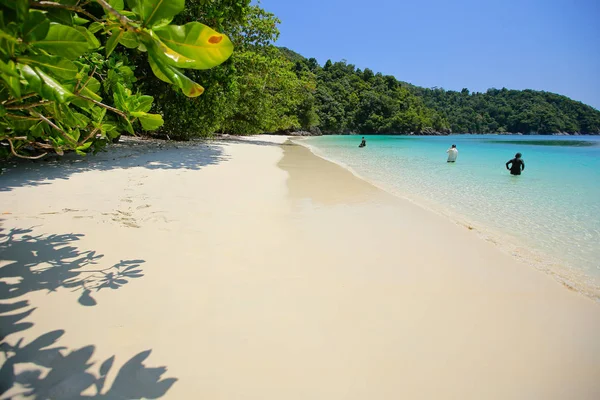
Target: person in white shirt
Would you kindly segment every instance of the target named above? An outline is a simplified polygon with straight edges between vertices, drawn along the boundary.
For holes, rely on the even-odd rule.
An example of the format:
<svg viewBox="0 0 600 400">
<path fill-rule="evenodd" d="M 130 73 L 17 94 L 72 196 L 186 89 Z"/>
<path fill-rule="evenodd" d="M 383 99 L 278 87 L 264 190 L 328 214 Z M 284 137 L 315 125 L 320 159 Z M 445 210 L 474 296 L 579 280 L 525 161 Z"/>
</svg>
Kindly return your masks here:
<svg viewBox="0 0 600 400">
<path fill-rule="evenodd" d="M 455 144 L 453 144 L 451 148 L 447 150 L 448 156 L 447 162 L 455 162 L 457 158 L 458 155 L 458 151 Z"/>
</svg>

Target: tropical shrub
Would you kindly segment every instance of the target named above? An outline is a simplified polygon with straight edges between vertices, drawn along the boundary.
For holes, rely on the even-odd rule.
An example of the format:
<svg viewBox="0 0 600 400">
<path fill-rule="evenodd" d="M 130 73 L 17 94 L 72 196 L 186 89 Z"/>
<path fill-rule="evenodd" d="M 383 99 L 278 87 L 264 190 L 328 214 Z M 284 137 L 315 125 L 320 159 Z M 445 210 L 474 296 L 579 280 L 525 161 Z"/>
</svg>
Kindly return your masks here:
<svg viewBox="0 0 600 400">
<path fill-rule="evenodd" d="M 25 158 L 39 158 L 49 153 L 62 154 L 66 151 L 74 151 L 80 154 L 99 150 L 109 141 L 125 132 L 132 134 L 140 130 L 153 131 L 164 124 L 161 114 L 150 113 L 154 98 L 138 91 L 133 65 L 129 61 L 128 52 L 144 53 L 150 70 L 155 77 L 177 88 L 185 97 L 196 97 L 203 93 L 204 88 L 184 74 L 182 69 L 206 70 L 224 62 L 233 53 L 233 45 L 228 37 L 195 20 L 179 26 L 170 24 L 174 17 L 184 10 L 185 0 L 126 0 L 97 0 L 80 4 L 79 0 L 36 1 L 20 0 L 0 0 L 0 143 L 0 157 L 10 155 Z M 118 46 L 124 51 L 115 52 Z"/>
</svg>

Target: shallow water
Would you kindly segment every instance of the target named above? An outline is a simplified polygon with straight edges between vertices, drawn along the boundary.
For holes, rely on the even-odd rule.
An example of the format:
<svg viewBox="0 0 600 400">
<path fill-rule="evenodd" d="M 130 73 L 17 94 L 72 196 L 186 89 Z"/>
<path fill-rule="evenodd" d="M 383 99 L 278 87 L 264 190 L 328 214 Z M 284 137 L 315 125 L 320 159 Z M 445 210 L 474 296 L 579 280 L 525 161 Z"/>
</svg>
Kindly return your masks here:
<svg viewBox="0 0 600 400">
<path fill-rule="evenodd" d="M 360 136 L 327 136 L 310 138 L 305 141 L 317 154 L 345 166 L 360 176 L 393 193 L 423 205 L 475 230 L 507 251 L 535 266 L 552 274 L 563 283 L 598 300 L 600 296 L 600 137 L 501 136 L 497 135 L 455 135 L 443 137 L 384 136 L 367 136 L 367 147 L 359 150 Z M 504 165 L 517 152 L 522 152 L 526 167 L 521 176 L 510 176 Z M 447 163 L 445 150 L 456 143 L 459 153 L 457 163 Z"/>
</svg>

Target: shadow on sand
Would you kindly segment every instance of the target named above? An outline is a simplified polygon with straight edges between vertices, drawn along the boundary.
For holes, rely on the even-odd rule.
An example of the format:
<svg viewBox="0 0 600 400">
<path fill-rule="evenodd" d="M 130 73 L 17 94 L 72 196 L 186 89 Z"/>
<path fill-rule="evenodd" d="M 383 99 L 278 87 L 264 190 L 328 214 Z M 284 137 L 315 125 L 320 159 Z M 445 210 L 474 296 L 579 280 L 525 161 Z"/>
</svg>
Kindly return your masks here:
<svg viewBox="0 0 600 400">
<path fill-rule="evenodd" d="M 97 304 L 91 293 L 106 289 L 118 289 L 133 279 L 143 276 L 141 268 L 144 260 L 126 260 L 107 268 L 91 270 L 87 266 L 98 263 L 103 256 L 93 251 L 80 251 L 72 244 L 84 235 L 72 234 L 30 236 L 31 230 L 12 229 L 7 233 L 0 232 L 0 251 L 2 262 L 0 269 L 0 349 L 3 354 L 3 364 L 0 368 L 0 395 L 4 399 L 27 397 L 37 399 L 133 399 L 162 397 L 175 382 L 176 378 L 163 378 L 167 367 L 149 368 L 143 364 L 152 350 L 142 351 L 123 364 L 117 372 L 110 374 L 116 377 L 107 388 L 106 376 L 113 369 L 114 355 L 103 362 L 97 373 L 91 371 L 95 346 L 89 345 L 76 350 L 57 345 L 65 330 L 54 330 L 46 333 L 28 342 L 18 334 L 32 327 L 34 323 L 27 321 L 36 308 L 30 306 L 29 301 L 17 298 L 31 292 L 44 290 L 50 293 L 64 287 L 79 292 L 79 305 L 92 306 Z"/>
<path fill-rule="evenodd" d="M 55 180 L 67 180 L 71 175 L 92 170 L 102 171 L 140 167 L 152 170 L 185 169 L 198 170 L 206 166 L 217 164 L 228 159 L 223 153 L 222 146 L 201 142 L 203 143 L 161 144 L 140 142 L 142 143 L 125 143 L 109 148 L 107 152 L 96 155 L 89 155 L 82 157 L 75 154 L 68 154 L 59 159 L 53 158 L 47 158 L 35 161 L 25 160 L 13 160 L 12 164 L 4 167 L 0 176 L 0 191 L 8 191 L 18 187 L 46 185 Z"/>
</svg>

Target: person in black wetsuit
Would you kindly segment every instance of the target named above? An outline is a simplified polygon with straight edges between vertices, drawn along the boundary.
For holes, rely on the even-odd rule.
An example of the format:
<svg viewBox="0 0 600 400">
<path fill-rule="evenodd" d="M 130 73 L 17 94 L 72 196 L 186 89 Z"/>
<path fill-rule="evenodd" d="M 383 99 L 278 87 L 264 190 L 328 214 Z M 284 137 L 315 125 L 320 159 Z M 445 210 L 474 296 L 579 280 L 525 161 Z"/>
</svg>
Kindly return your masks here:
<svg viewBox="0 0 600 400">
<path fill-rule="evenodd" d="M 525 166 L 524 162 L 521 158 L 521 153 L 516 153 L 515 158 L 510 160 L 506 164 L 506 168 L 511 171 L 509 172 L 513 175 L 520 175 L 522 170 L 524 170 Z M 509 164 L 511 165 L 509 168 Z"/>
<path fill-rule="evenodd" d="M 362 137 L 362 140 L 359 146 L 359 148 L 365 147 L 366 146 L 366 142 L 364 137 Z"/>
</svg>

